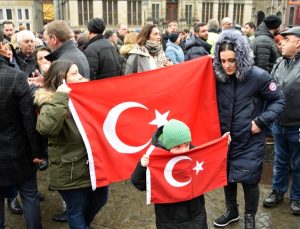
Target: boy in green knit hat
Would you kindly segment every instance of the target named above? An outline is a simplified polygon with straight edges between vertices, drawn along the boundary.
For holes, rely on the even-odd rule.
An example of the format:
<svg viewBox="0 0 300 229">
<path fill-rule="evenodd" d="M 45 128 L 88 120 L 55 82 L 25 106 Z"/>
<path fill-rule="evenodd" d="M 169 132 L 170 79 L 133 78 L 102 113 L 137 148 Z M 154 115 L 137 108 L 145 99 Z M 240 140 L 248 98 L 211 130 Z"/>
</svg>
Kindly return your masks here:
<svg viewBox="0 0 300 229">
<path fill-rule="evenodd" d="M 207 229 L 207 219 L 206 215 L 204 195 L 201 195 L 193 199 L 181 202 L 165 204 L 155 204 L 156 224 L 158 229 L 170 228 L 185 229 L 187 228 L 192 229 Z M 172 119 L 166 124 L 158 129 L 154 134 L 152 138 L 152 145 L 162 148 L 169 151 L 174 154 L 186 152 L 192 148 L 191 141 L 191 133 L 189 128 L 185 123 L 178 120 Z M 149 164 L 149 156 L 144 154 L 131 177 L 133 185 L 138 189 L 142 191 L 146 191 L 146 169 Z"/>
</svg>

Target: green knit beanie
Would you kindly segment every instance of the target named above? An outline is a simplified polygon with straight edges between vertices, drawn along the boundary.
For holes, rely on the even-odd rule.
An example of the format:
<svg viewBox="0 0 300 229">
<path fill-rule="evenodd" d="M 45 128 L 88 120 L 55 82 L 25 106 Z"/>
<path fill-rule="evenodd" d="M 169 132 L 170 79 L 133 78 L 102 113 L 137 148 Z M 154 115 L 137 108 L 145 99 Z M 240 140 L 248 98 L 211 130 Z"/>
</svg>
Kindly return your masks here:
<svg viewBox="0 0 300 229">
<path fill-rule="evenodd" d="M 159 140 L 165 148 L 169 150 L 174 147 L 184 143 L 191 142 L 191 133 L 189 127 L 184 123 L 178 120 L 172 119 L 169 122 L 163 126 L 162 134 L 159 136 Z"/>
</svg>

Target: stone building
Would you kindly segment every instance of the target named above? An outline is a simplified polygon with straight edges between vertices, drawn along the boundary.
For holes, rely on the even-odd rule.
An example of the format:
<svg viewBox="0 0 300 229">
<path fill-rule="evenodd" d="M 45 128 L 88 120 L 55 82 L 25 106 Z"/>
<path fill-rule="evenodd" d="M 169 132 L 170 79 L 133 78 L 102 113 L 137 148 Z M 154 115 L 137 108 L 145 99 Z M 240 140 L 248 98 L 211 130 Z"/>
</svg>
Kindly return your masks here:
<svg viewBox="0 0 300 229">
<path fill-rule="evenodd" d="M 138 28 L 148 23 L 156 23 L 163 31 L 169 21 L 177 21 L 180 28 L 192 27 L 197 22 L 206 22 L 213 17 L 220 21 L 223 17 L 230 16 L 236 24 L 242 25 L 249 21 L 253 21 L 258 24 L 262 21 L 264 17 L 272 14 L 276 14 L 282 17 L 284 22 L 286 20 L 287 0 L 126 0 L 54 0 L 56 12 L 56 18 L 66 20 L 72 28 L 81 29 L 85 28 L 88 21 L 94 17 L 102 17 L 105 21 L 108 28 L 114 28 L 120 23 L 126 23 L 131 29 Z"/>
<path fill-rule="evenodd" d="M 20 25 L 25 25 L 26 29 L 34 31 L 34 32 L 39 31 L 43 28 L 43 8 L 42 1 L 40 0 L 21 0 L 15 1 L 9 0 L 6 1 L 2 0 L 0 4 L 0 25 L 3 21 L 8 20 L 13 21 L 17 30 Z"/>
<path fill-rule="evenodd" d="M 43 25 L 47 20 L 43 19 L 43 2 L 49 4 L 53 1 L 55 13 L 55 18 L 65 20 L 74 29 L 85 29 L 88 21 L 94 17 L 102 17 L 105 21 L 108 28 L 114 28 L 120 23 L 125 23 L 132 29 L 140 28 L 147 23 L 156 23 L 162 31 L 165 29 L 169 21 L 177 21 L 180 29 L 185 28 L 191 28 L 197 22 L 206 22 L 213 17 L 220 21 L 223 17 L 230 16 L 236 24 L 242 25 L 249 21 L 253 21 L 258 25 L 267 15 L 274 14 L 281 16 L 283 20 L 283 27 L 299 25 L 300 21 L 300 0 L 289 1 L 287 0 L 34 0 L 30 1 L 24 0 L 9 1 L 1 1 L 0 8 L 0 23 L 5 20 L 13 20 L 17 27 L 22 24 L 34 31 L 38 31 L 42 29 Z"/>
<path fill-rule="evenodd" d="M 296 0 L 292 1 L 288 1 L 287 17 L 286 18 L 287 24 L 289 27 L 297 25 L 298 26 L 300 26 L 300 0 Z"/>
</svg>

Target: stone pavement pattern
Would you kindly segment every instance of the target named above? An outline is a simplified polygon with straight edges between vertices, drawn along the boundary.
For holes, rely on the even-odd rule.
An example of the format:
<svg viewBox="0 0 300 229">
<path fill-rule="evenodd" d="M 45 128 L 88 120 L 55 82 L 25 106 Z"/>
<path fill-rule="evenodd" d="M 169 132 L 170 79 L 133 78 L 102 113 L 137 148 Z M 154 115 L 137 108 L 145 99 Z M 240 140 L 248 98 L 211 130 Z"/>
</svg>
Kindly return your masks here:
<svg viewBox="0 0 300 229">
<path fill-rule="evenodd" d="M 145 199 L 145 192 L 137 191 L 131 184 L 129 180 L 124 182 L 116 183 L 110 186 L 109 200 L 107 204 L 97 216 L 94 221 L 92 226 L 96 229 L 155 229 L 155 219 L 153 206 L 146 206 Z M 267 229 L 300 229 L 300 216 L 295 216 L 290 213 L 289 202 L 287 196 L 284 201 L 280 206 L 270 209 L 266 209 L 262 207 L 262 203 L 263 199 L 271 189 L 270 184 L 266 185 L 262 184 L 261 188 L 259 209 L 256 218 L 256 224 L 258 229 L 266 228 Z M 41 203 L 42 221 L 44 229 L 68 229 L 68 224 L 56 223 L 51 220 L 52 215 L 60 211 L 61 202 L 57 192 L 47 191 L 48 181 L 47 179 L 48 171 L 38 173 L 39 181 L 39 188 L 41 192 L 45 194 L 46 200 Z M 221 215 L 224 209 L 224 202 L 223 189 L 219 189 L 205 195 L 206 199 L 206 207 L 208 218 L 208 222 L 209 228 L 214 228 L 213 224 L 213 220 Z M 6 229 L 24 229 L 24 221 L 22 216 L 13 215 L 6 210 Z M 239 186 L 238 197 L 241 218 L 239 222 L 225 228 L 234 229 L 244 228 L 243 214 L 244 204 L 241 185 Z"/>
</svg>

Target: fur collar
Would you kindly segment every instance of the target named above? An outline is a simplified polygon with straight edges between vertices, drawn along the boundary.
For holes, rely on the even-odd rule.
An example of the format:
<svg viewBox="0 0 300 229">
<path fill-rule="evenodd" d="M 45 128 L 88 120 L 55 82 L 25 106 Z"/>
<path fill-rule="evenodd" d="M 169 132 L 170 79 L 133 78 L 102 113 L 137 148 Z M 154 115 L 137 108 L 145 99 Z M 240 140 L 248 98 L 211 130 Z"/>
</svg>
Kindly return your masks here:
<svg viewBox="0 0 300 229">
<path fill-rule="evenodd" d="M 35 94 L 34 103 L 35 104 L 39 107 L 43 105 L 44 104 L 48 103 L 52 100 L 54 96 L 54 92 L 50 90 L 48 90 L 44 88 L 39 88 L 41 89 L 36 90 Z"/>
<path fill-rule="evenodd" d="M 230 29 L 231 30 L 224 30 L 220 35 L 215 47 L 215 55 L 213 63 L 216 77 L 219 81 L 223 82 L 227 82 L 229 79 L 229 77 L 224 70 L 221 63 L 219 55 L 219 49 L 222 43 L 227 42 L 234 44 L 234 49 L 236 53 L 236 59 L 237 67 L 236 78 L 240 81 L 244 81 L 248 74 L 254 63 L 254 56 L 246 37 L 241 34 L 238 30 L 234 30 Z"/>
</svg>

